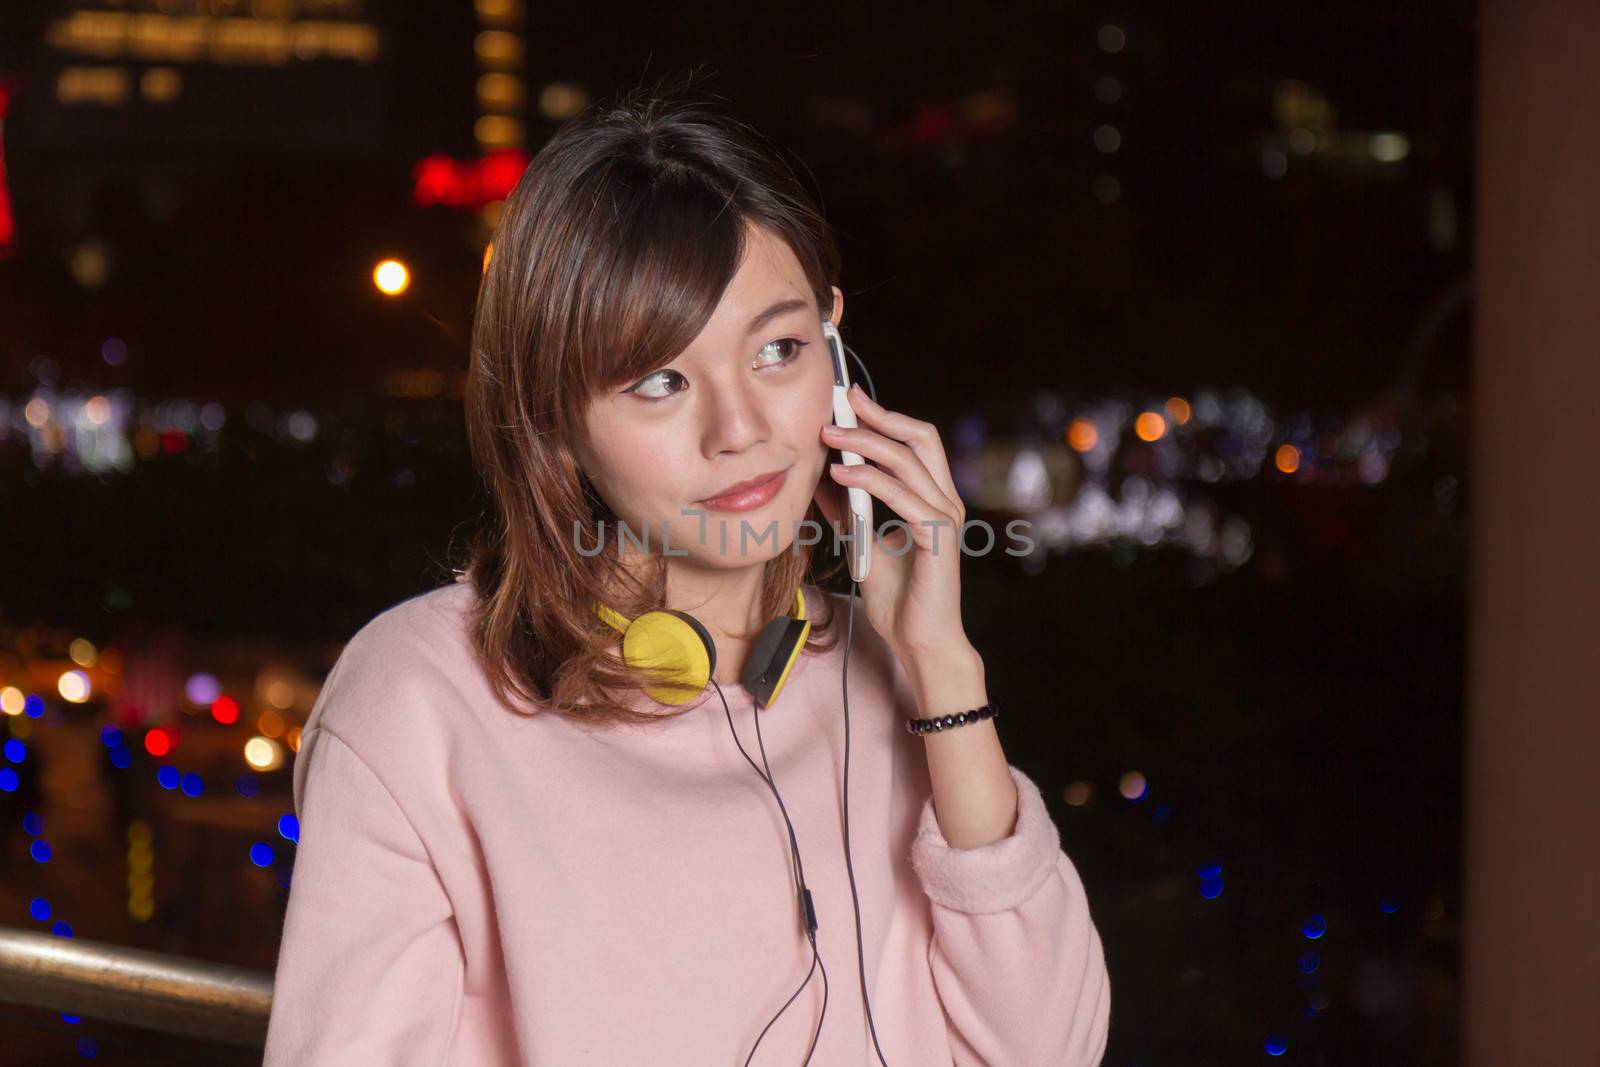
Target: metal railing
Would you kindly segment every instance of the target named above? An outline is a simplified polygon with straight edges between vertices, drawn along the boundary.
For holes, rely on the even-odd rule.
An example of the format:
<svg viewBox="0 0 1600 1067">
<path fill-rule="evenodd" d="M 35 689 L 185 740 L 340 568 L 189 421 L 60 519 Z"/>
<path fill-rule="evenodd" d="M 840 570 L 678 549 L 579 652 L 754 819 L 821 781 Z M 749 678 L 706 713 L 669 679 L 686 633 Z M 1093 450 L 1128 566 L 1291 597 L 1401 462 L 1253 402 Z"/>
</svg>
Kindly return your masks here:
<svg viewBox="0 0 1600 1067">
<path fill-rule="evenodd" d="M 264 1047 L 272 996 L 272 977 L 264 973 L 138 949 L 0 927 L 0 1002 L 48 1009 L 256 1050 Z"/>
</svg>

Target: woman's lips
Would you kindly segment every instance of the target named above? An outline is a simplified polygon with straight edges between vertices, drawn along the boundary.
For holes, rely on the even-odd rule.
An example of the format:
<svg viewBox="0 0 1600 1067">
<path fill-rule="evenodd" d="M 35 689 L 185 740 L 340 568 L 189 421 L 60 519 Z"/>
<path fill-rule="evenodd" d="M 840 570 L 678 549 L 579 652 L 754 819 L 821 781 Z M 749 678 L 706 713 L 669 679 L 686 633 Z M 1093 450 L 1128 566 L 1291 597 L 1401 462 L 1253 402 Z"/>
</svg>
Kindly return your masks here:
<svg viewBox="0 0 1600 1067">
<path fill-rule="evenodd" d="M 787 469 L 769 480 L 757 486 L 731 494 L 699 501 L 704 506 L 710 509 L 719 511 L 740 512 L 751 510 L 765 505 L 780 491 L 786 480 Z"/>
</svg>

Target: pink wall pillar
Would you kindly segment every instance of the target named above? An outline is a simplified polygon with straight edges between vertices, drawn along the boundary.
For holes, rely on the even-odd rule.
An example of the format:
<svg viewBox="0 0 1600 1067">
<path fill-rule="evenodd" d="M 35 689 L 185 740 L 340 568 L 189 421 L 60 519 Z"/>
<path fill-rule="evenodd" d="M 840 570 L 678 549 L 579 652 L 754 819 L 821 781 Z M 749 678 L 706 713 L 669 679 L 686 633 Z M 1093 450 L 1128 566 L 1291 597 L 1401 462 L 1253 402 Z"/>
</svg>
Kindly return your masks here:
<svg viewBox="0 0 1600 1067">
<path fill-rule="evenodd" d="M 1595 0 L 1483 0 L 1481 14 L 1476 210 L 1471 584 L 1462 1027 L 1466 1063 L 1478 1067 L 1565 1063 L 1600 1064 L 1600 3 Z"/>
</svg>

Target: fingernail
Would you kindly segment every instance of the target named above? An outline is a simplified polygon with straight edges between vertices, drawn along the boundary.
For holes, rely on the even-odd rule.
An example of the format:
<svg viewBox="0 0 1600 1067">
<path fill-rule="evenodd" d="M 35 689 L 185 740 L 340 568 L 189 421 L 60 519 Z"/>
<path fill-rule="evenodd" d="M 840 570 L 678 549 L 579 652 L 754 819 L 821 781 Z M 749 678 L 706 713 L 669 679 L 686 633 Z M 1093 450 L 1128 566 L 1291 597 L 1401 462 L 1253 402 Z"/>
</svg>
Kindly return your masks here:
<svg viewBox="0 0 1600 1067">
<path fill-rule="evenodd" d="M 841 463 L 833 463 L 829 465 L 831 473 L 836 476 L 843 473 L 848 469 L 846 465 Z"/>
</svg>

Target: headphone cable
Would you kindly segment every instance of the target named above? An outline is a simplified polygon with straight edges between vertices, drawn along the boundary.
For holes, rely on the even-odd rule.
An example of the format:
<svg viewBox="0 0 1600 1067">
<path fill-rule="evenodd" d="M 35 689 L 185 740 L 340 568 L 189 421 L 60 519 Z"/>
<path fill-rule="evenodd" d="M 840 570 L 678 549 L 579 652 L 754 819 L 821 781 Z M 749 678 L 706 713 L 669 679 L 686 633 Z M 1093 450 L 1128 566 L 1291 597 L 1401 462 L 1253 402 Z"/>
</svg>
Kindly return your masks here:
<svg viewBox="0 0 1600 1067">
<path fill-rule="evenodd" d="M 853 623 L 859 583 L 852 581 L 849 597 L 850 602 L 843 669 L 845 736 L 843 779 L 843 808 L 845 855 L 855 919 L 861 994 L 875 1051 L 882 1067 L 888 1067 L 877 1036 L 867 989 L 858 891 L 854 875 L 849 832 L 849 768 L 850 738 L 848 696 L 848 674 L 849 652 L 853 642 Z"/>
<path fill-rule="evenodd" d="M 761 735 L 759 709 L 752 708 L 763 765 L 767 767 L 765 772 L 755 764 L 742 744 L 733 723 L 730 709 L 718 683 L 712 678 L 712 684 L 723 704 L 726 717 L 736 745 L 746 760 L 767 785 L 777 801 L 788 832 L 792 857 L 794 861 L 806 935 L 813 950 L 813 964 L 805 979 L 763 1029 L 745 1062 L 747 1067 L 754 1056 L 759 1044 L 771 1027 L 811 980 L 811 976 L 820 968 L 823 979 L 823 1004 L 804 1065 L 809 1064 L 815 1049 L 826 1013 L 829 988 L 826 968 L 821 959 L 815 933 L 817 926 L 814 907 L 804 879 L 803 866 L 794 829 L 775 783 L 765 751 Z"/>
</svg>

